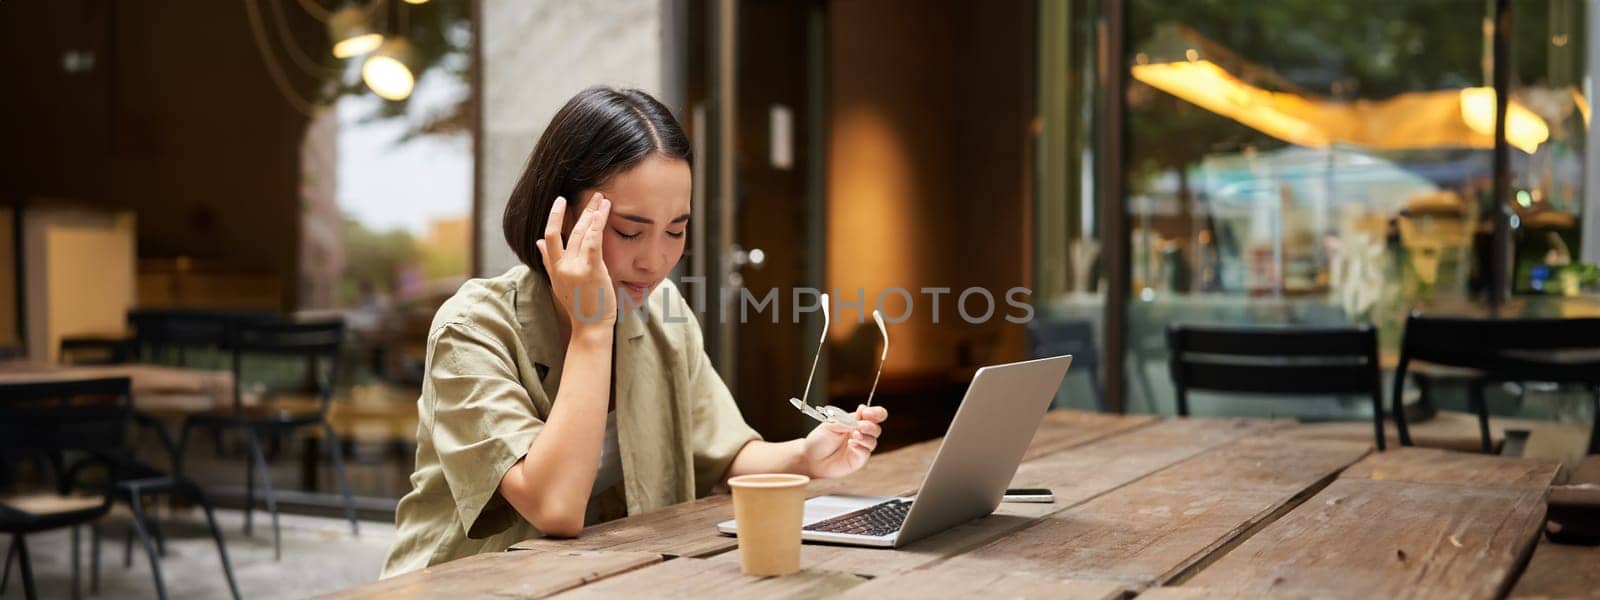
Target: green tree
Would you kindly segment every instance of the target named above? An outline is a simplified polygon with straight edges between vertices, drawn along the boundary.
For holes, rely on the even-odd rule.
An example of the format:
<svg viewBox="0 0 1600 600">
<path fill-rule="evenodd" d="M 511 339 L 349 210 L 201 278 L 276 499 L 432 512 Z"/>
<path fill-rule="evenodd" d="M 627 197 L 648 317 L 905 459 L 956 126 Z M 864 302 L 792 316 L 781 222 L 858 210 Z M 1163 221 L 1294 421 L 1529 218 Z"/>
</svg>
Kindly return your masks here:
<svg viewBox="0 0 1600 600">
<path fill-rule="evenodd" d="M 415 241 L 409 232 L 398 229 L 380 232 L 369 229 L 353 217 L 346 215 L 344 220 L 346 253 L 345 275 L 342 279 L 341 304 L 348 306 L 359 304 L 369 293 L 388 293 L 397 287 L 399 274 L 402 268 L 415 264 L 419 258 Z"/>
</svg>

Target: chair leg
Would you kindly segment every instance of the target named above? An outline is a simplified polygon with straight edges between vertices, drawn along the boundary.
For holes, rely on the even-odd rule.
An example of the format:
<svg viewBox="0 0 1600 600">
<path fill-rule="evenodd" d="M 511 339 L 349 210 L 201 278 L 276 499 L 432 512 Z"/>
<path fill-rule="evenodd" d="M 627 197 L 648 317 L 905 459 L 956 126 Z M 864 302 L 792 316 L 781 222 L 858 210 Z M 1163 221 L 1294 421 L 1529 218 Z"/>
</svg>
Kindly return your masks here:
<svg viewBox="0 0 1600 600">
<path fill-rule="evenodd" d="M 133 540 L 135 533 L 135 529 L 131 526 L 125 530 L 124 543 L 124 569 L 129 569 L 132 565 L 132 550 Z"/>
<path fill-rule="evenodd" d="M 13 543 L 16 549 L 25 598 L 29 600 L 36 600 L 38 596 L 31 568 L 31 564 L 24 536 L 19 534 L 14 536 Z"/>
<path fill-rule="evenodd" d="M 254 428 L 246 428 L 249 451 L 257 469 L 260 473 L 263 490 L 263 495 L 271 515 L 274 541 L 274 552 L 275 560 L 281 560 L 281 535 L 275 495 L 272 488 L 270 475 L 263 454 L 259 438 Z"/>
<path fill-rule="evenodd" d="M 155 501 L 149 504 L 149 509 L 146 515 L 146 524 L 151 535 L 155 542 L 158 553 L 158 555 L 164 558 L 167 554 L 165 550 L 164 539 L 160 522 L 160 502 L 158 496 Z"/>
<path fill-rule="evenodd" d="M 137 491 L 130 495 L 130 505 L 133 515 L 133 523 L 144 547 L 150 563 L 155 583 L 158 598 L 165 600 L 167 596 L 160 567 L 160 558 L 147 530 L 145 519 L 145 513 L 140 495 Z"/>
<path fill-rule="evenodd" d="M 1404 400 L 1404 386 L 1406 375 L 1406 370 L 1409 360 L 1403 352 L 1393 376 L 1393 389 L 1390 400 L 1391 408 L 1389 418 L 1393 419 L 1396 429 L 1399 446 L 1403 447 L 1412 446 L 1414 442 L 1410 439 L 1408 424 L 1405 413 Z"/>
<path fill-rule="evenodd" d="M 81 600 L 80 549 L 80 526 L 75 525 L 70 528 L 71 552 L 70 572 L 71 590 L 71 597 L 75 600 Z"/>
<path fill-rule="evenodd" d="M 331 454 L 343 499 L 348 520 L 350 521 L 353 535 L 359 536 L 359 531 L 356 513 L 343 459 L 342 444 L 330 424 L 323 420 L 322 425 L 325 435 L 325 440 Z"/>
<path fill-rule="evenodd" d="M 1376 447 L 1379 452 L 1386 451 L 1386 439 L 1384 431 L 1384 420 L 1382 404 L 1382 396 L 1381 392 L 1375 392 L 1372 397 L 1373 418 L 1374 422 Z"/>
<path fill-rule="evenodd" d="M 183 457 L 187 451 L 189 442 L 194 425 L 191 421 L 185 420 L 181 427 L 177 445 L 172 458 L 173 464 L 173 473 L 175 477 L 183 478 Z"/>
<path fill-rule="evenodd" d="M 91 596 L 99 593 L 100 571 L 101 541 L 101 530 L 98 524 L 91 526 L 91 556 L 90 589 Z"/>
<path fill-rule="evenodd" d="M 216 543 L 223 568 L 233 599 L 239 600 L 240 595 L 223 538 L 215 521 L 212 508 L 197 485 L 192 490 L 195 501 L 202 507 L 205 514 L 210 532 Z"/>
<path fill-rule="evenodd" d="M 174 441 L 165 424 L 154 417 L 144 413 L 134 412 L 134 421 L 143 428 L 154 430 L 162 446 L 168 453 L 169 462 L 175 473 L 178 469 L 179 457 L 179 447 Z"/>
<path fill-rule="evenodd" d="M 16 539 L 21 536 L 13 534 L 12 541 L 7 547 L 7 551 L 3 567 L 0 567 L 0 594 L 4 594 L 9 582 L 9 576 L 15 553 L 16 547 Z"/>
<path fill-rule="evenodd" d="M 1469 385 L 1469 398 L 1472 404 L 1473 410 L 1477 413 L 1482 451 L 1487 454 L 1492 453 L 1492 440 L 1489 429 L 1487 404 L 1484 395 L 1484 382 L 1480 380 L 1473 380 Z"/>
<path fill-rule="evenodd" d="M 244 523 L 244 535 L 253 537 L 253 513 L 255 509 L 255 471 L 256 463 L 252 454 L 246 461 L 246 489 Z M 249 447 L 254 448 L 254 436 L 252 432 L 248 438 Z"/>
</svg>

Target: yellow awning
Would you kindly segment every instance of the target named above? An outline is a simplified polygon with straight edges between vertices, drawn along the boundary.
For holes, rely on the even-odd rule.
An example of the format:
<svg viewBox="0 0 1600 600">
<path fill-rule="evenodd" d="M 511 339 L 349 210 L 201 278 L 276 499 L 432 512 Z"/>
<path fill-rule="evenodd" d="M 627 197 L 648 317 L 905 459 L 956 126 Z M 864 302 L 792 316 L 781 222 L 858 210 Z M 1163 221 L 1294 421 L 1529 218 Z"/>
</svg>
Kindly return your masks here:
<svg viewBox="0 0 1600 600">
<path fill-rule="evenodd" d="M 1385 100 L 1334 101 L 1263 89 L 1245 82 L 1208 59 L 1134 65 L 1131 74 L 1136 80 L 1288 143 L 1320 149 L 1334 143 L 1354 145 L 1379 150 L 1400 150 L 1455 147 L 1493 148 L 1495 94 L 1492 88 L 1481 87 L 1402 94 Z M 1514 99 L 1508 104 L 1506 137 L 1509 144 L 1531 154 L 1550 137 L 1546 121 Z"/>
</svg>

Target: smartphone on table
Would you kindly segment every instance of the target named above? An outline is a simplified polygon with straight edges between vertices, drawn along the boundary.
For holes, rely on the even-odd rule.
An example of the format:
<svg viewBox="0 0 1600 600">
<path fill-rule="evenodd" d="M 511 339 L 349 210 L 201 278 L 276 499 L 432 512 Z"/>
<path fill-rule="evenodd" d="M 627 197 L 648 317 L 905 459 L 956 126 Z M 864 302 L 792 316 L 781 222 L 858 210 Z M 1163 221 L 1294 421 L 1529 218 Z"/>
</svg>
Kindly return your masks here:
<svg viewBox="0 0 1600 600">
<path fill-rule="evenodd" d="M 1005 491 L 1002 500 L 1007 502 L 1054 503 L 1054 498 L 1053 494 L 1050 489 L 1041 488 L 1010 488 Z"/>
</svg>

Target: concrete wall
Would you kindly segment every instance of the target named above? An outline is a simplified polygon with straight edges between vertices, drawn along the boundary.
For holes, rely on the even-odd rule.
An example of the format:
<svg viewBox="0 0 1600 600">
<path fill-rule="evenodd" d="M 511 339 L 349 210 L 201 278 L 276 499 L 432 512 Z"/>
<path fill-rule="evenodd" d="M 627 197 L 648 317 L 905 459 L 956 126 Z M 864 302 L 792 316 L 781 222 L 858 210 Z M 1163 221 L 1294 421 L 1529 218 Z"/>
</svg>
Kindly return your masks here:
<svg viewBox="0 0 1600 600">
<path fill-rule="evenodd" d="M 504 239 L 501 222 L 506 199 L 523 171 L 534 144 L 555 112 L 576 92 L 596 84 L 639 88 L 658 95 L 663 86 L 666 12 L 671 0 L 619 0 L 603 2 L 571 2 L 560 0 L 482 0 L 482 172 L 477 188 L 479 212 L 480 275 L 497 274 L 519 263 Z"/>
</svg>

